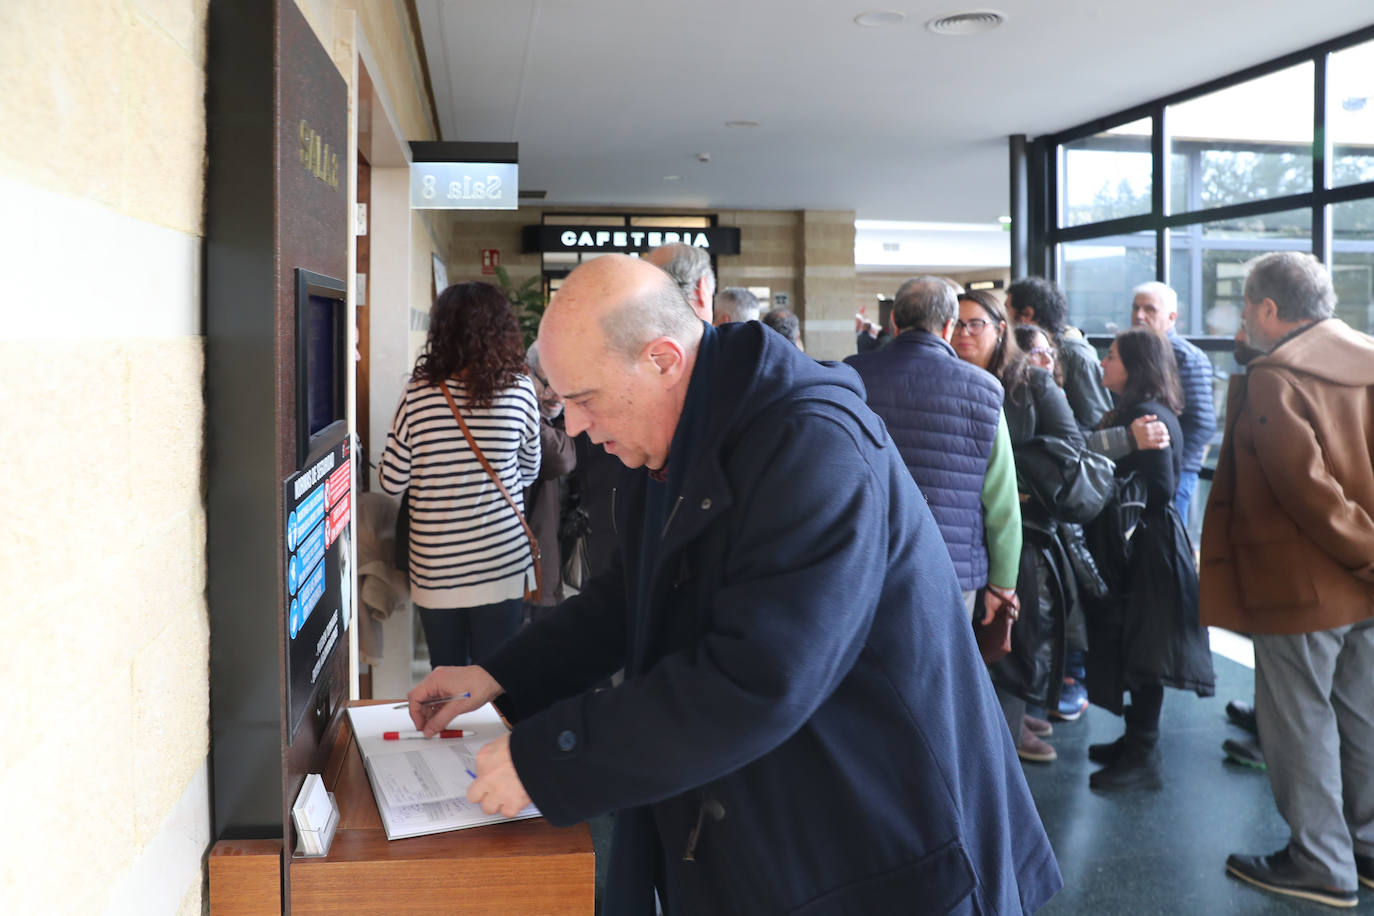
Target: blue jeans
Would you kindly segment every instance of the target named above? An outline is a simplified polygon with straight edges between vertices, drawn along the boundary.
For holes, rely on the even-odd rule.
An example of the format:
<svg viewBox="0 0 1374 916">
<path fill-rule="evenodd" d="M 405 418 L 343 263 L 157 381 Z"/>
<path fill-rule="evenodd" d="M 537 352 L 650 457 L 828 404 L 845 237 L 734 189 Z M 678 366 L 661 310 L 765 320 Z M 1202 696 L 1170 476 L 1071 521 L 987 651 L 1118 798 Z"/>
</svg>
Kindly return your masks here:
<svg viewBox="0 0 1374 916">
<path fill-rule="evenodd" d="M 522 619 L 523 602 L 520 597 L 492 604 L 467 608 L 445 609 L 431 609 L 417 606 L 430 655 L 431 667 L 468 665 L 481 661 L 518 630 Z"/>
<path fill-rule="evenodd" d="M 1185 471 L 1180 474 L 1174 502 L 1186 529 L 1189 523 L 1189 510 L 1192 497 L 1195 491 L 1199 476 L 1197 472 L 1189 472 Z"/>
</svg>

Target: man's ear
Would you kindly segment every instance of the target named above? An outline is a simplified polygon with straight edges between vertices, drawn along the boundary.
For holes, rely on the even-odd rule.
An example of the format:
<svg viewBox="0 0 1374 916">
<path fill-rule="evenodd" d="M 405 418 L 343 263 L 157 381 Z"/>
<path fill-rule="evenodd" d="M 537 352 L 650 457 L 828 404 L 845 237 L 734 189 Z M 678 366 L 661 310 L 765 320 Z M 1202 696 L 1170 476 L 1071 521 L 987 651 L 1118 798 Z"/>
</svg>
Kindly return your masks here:
<svg viewBox="0 0 1374 916">
<path fill-rule="evenodd" d="M 953 337 L 956 324 L 954 319 L 952 319 L 945 322 L 941 330 L 941 337 L 947 342 L 951 342 Z"/>
<path fill-rule="evenodd" d="M 685 352 L 679 342 L 670 337 L 660 337 L 649 342 L 646 346 L 645 355 L 660 379 L 664 382 L 666 387 L 671 387 L 683 373 L 685 368 Z"/>
</svg>

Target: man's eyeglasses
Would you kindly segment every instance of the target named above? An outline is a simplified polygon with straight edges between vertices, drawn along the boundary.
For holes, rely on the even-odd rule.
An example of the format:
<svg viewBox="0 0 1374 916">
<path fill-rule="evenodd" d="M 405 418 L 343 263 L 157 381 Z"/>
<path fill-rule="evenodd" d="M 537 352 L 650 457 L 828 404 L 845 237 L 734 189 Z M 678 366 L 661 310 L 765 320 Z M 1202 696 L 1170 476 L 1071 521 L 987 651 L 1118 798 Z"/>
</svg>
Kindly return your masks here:
<svg viewBox="0 0 1374 916">
<path fill-rule="evenodd" d="M 993 322 L 980 318 L 976 318 L 968 321 L 956 320 L 955 325 L 956 332 L 962 332 L 971 336 L 978 336 Z"/>
</svg>

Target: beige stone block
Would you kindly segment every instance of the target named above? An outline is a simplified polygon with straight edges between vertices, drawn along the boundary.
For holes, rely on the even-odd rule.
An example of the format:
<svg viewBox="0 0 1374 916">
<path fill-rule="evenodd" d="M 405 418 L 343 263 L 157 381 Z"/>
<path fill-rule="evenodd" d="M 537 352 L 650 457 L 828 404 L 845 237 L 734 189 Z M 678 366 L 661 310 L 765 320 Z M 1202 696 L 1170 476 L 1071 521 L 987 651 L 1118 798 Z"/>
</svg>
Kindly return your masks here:
<svg viewBox="0 0 1374 916">
<path fill-rule="evenodd" d="M 203 67 L 205 62 L 206 22 L 208 0 L 131 0 L 138 10 L 172 38 L 187 55 Z"/>
<path fill-rule="evenodd" d="M 125 144 L 123 76 L 130 20 L 121 3 L 111 0 L 76 0 L 62 3 L 12 2 L 0 4 L 0 81 L 6 88 L 0 95 L 0 124 L 6 125 L 0 143 L 0 170 L 49 188 L 110 203 L 117 201 L 120 166 Z"/>
<path fill-rule="evenodd" d="M 190 612 L 203 614 L 205 609 L 207 568 L 204 512 L 198 508 L 163 520 L 159 529 L 142 531 L 123 558 L 121 587 L 129 599 L 117 607 L 121 629 L 127 636 L 121 644 L 132 654 L 138 652 L 161 633 L 176 616 Z"/>
<path fill-rule="evenodd" d="M 129 353 L 129 381 L 130 417 L 129 441 L 131 529 L 138 531 L 167 525 L 171 518 L 204 505 L 205 418 L 204 389 L 204 337 L 182 337 L 162 340 L 130 342 L 124 345 Z"/>
<path fill-rule="evenodd" d="M 0 415 L 0 439 L 24 445 L 10 452 L 8 473 L 0 476 L 0 505 L 6 505 L 6 523 L 13 532 L 0 556 L 0 577 L 20 589 L 48 590 L 70 581 L 74 571 L 86 569 L 93 559 L 108 555 L 111 543 L 126 529 L 129 492 L 129 388 L 127 351 L 106 342 L 61 341 L 0 342 L 0 389 L 6 393 Z M 80 366 L 79 374 L 55 368 Z"/>
<path fill-rule="evenodd" d="M 134 837 L 129 675 L 126 668 L 121 678 L 99 679 L 80 672 L 86 693 L 81 704 L 63 709 L 0 781 L 0 822 L 11 826 L 41 824 L 40 837 L 61 838 L 60 850 L 51 842 L 35 842 L 33 832 L 12 828 L 0 834 L 0 879 L 7 913 L 99 913 L 103 908 L 110 886 L 138 855 Z M 99 733 L 99 744 L 92 744 L 91 732 Z M 57 727 L 66 720 L 74 727 Z"/>
<path fill-rule="evenodd" d="M 129 215 L 196 235 L 202 232 L 205 155 L 204 63 L 189 56 L 167 32 L 145 23 L 129 31 L 126 64 L 126 129 L 121 167 L 125 194 L 119 208 Z"/>
<path fill-rule="evenodd" d="M 137 654 L 132 665 L 134 778 L 133 783 L 135 840 L 141 847 L 153 839 L 205 759 L 209 748 L 209 632 L 208 619 L 203 602 L 174 610 L 164 631 Z"/>
</svg>

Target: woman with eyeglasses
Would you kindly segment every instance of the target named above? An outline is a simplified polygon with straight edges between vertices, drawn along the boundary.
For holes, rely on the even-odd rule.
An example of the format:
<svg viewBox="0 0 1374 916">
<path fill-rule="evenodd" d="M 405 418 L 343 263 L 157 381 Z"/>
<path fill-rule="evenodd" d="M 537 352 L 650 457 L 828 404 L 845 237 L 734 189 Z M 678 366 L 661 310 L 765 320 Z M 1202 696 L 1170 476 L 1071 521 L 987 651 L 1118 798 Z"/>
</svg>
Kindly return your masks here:
<svg viewBox="0 0 1374 916">
<path fill-rule="evenodd" d="M 1056 759 L 1056 751 L 1042 738 L 1051 732 L 1050 722 L 1026 714 L 1026 704 L 1057 709 L 1063 685 L 1067 612 L 1077 593 L 1058 535 L 1051 508 L 1034 501 L 1018 460 L 1018 480 L 1022 494 L 1023 545 L 1018 588 L 1022 611 L 1013 631 L 1013 652 L 989 668 L 1009 721 L 1021 723 L 1017 752 L 1023 759 L 1042 763 Z M 959 315 L 951 343 L 959 357 L 994 374 L 1004 385 L 1003 408 L 1014 453 L 1036 440 L 1056 440 L 1066 461 L 1075 461 L 1085 444 L 1067 400 L 1050 372 L 1030 362 L 1019 346 L 1001 303 L 987 291 L 968 291 L 959 296 Z M 1082 712 L 1075 700 L 1073 718 Z"/>
<path fill-rule="evenodd" d="M 1057 349 L 1043 330 L 1033 324 L 1020 324 L 1013 327 L 1015 340 L 1030 364 L 1050 372 L 1062 390 L 1063 384 L 1062 370 L 1059 364 Z"/>
<path fill-rule="evenodd" d="M 1104 570 L 1115 591 L 1089 619 L 1089 694 L 1093 703 L 1124 714 L 1126 732 L 1114 742 L 1089 746 L 1089 759 L 1106 766 L 1090 776 L 1090 787 L 1100 790 L 1156 789 L 1162 787 L 1162 765 L 1157 747 L 1164 686 L 1190 690 L 1201 696 L 1212 696 L 1214 679 L 1208 638 L 1198 623 L 1198 588 L 1192 548 L 1173 499 L 1181 466 L 1181 449 L 1171 444 L 1161 448 L 1139 448 L 1116 458 L 1118 481 L 1134 476 L 1143 483 L 1143 506 L 1137 518 L 1105 511 L 1089 532 L 1097 544 L 1110 537 L 1116 550 L 1098 549 L 1099 558 L 1116 552 L 1125 568 Z M 1134 327 L 1117 335 L 1102 363 L 1104 386 L 1116 395 L 1118 405 L 1103 417 L 1098 430 L 1119 429 L 1153 416 L 1167 428 L 1169 443 L 1183 443 L 1177 416 L 1182 407 L 1182 395 L 1172 350 L 1166 338 L 1145 327 Z M 1131 704 L 1123 708 L 1124 692 L 1130 691 Z M 1100 530 L 1105 526 L 1127 530 Z"/>
</svg>

